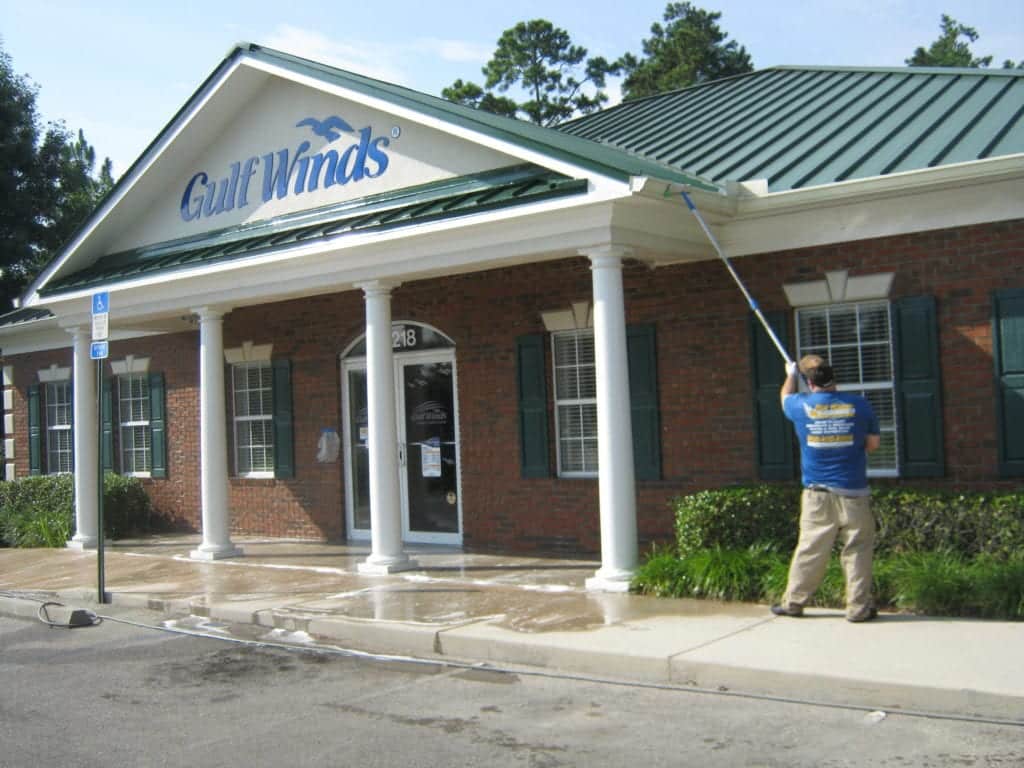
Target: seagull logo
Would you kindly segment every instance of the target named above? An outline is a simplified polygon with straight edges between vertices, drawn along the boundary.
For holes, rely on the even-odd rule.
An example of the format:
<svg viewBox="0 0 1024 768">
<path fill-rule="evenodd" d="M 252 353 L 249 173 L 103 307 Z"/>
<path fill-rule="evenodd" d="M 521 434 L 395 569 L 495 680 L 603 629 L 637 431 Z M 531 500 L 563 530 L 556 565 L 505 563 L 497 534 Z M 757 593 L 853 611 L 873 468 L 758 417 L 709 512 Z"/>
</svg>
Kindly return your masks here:
<svg viewBox="0 0 1024 768">
<path fill-rule="evenodd" d="M 308 117 L 298 122 L 295 127 L 308 126 L 314 134 L 325 138 L 331 143 L 341 137 L 339 130 L 349 133 L 354 133 L 354 129 L 345 121 L 341 118 L 335 115 L 331 115 L 321 121 L 313 117 Z"/>
</svg>

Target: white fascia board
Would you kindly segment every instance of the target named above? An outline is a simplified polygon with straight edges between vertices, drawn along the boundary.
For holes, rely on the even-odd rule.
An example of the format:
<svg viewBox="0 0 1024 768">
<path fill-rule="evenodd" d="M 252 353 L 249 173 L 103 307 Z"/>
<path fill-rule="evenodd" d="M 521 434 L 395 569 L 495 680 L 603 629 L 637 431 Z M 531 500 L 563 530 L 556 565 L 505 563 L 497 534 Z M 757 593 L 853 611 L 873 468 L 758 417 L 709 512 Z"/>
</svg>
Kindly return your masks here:
<svg viewBox="0 0 1024 768">
<path fill-rule="evenodd" d="M 624 197 L 630 195 L 629 182 L 616 179 L 588 168 L 554 158 L 550 155 L 523 147 L 516 143 L 499 139 L 482 132 L 427 115 L 415 109 L 400 106 L 389 100 L 370 96 L 311 76 L 300 74 L 264 61 L 244 58 L 242 62 L 247 66 L 350 101 L 356 101 L 368 107 L 488 148 L 555 171 L 574 178 L 587 177 L 596 187 L 609 189 Z"/>
<path fill-rule="evenodd" d="M 772 193 L 761 197 L 743 196 L 738 199 L 736 216 L 719 227 L 719 240 L 729 255 L 743 255 L 908 234 L 919 232 L 1024 218 L 1024 197 L 1020 193 L 1024 180 L 1024 153 L 1005 157 L 787 192 Z"/>
<path fill-rule="evenodd" d="M 1024 179 L 1024 152 L 1001 157 L 953 164 L 932 168 L 890 174 L 762 195 L 742 194 L 736 198 L 736 215 L 743 218 L 771 215 L 777 212 L 791 212 L 795 209 L 828 207 L 879 197 L 900 197 L 954 187 L 973 186 L 1015 179 Z M 1017 195 L 1018 202 L 1024 201 L 1024 197 Z"/>
<path fill-rule="evenodd" d="M 564 252 L 577 244 L 576 231 L 600 232 L 605 244 L 611 236 L 611 203 L 616 196 L 588 194 L 584 200 L 562 199 L 400 228 L 392 231 L 340 235 L 332 240 L 287 246 L 265 254 L 175 272 L 172 279 L 160 274 L 122 282 L 111 288 L 112 324 L 161 314 L 174 315 L 197 305 L 196 295 L 210 296 L 217 305 L 272 301 L 293 297 L 294 289 L 284 290 L 289 281 L 313 270 L 318 281 L 310 287 L 321 293 L 350 288 L 353 273 L 365 280 L 367 267 L 378 277 L 405 280 L 442 270 L 449 274 L 473 268 L 471 261 L 460 261 L 457 269 L 450 255 L 457 251 L 476 254 L 484 268 L 533 260 L 539 252 Z M 93 288 L 50 297 L 45 306 L 76 325 L 87 319 Z"/>
<path fill-rule="evenodd" d="M 90 217 L 74 239 L 65 246 L 60 257 L 49 265 L 33 282 L 26 292 L 27 299 L 20 306 L 27 307 L 38 306 L 45 303 L 38 294 L 40 288 L 73 257 L 82 244 L 91 237 L 107 217 L 135 188 L 139 181 L 208 103 L 230 77 L 240 67 L 237 60 L 222 73 L 220 77 L 207 85 L 204 91 L 196 94 L 196 100 L 192 107 L 165 128 L 159 142 L 149 150 L 148 154 L 140 158 L 133 167 L 130 175 L 118 180 L 115 191 Z"/>
</svg>

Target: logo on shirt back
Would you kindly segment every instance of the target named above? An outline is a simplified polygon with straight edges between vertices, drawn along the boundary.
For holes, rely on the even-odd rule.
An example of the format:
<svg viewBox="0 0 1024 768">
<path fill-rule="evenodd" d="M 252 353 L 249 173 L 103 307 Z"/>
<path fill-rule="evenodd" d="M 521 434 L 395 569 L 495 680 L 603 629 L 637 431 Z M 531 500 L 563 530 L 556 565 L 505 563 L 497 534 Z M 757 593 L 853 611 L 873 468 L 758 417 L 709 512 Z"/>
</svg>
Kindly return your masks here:
<svg viewBox="0 0 1024 768">
<path fill-rule="evenodd" d="M 841 402 L 834 403 L 804 404 L 804 411 L 810 421 L 807 426 L 808 433 L 806 441 L 808 448 L 827 449 L 852 447 L 854 445 L 853 422 L 855 411 L 853 404 Z"/>
</svg>

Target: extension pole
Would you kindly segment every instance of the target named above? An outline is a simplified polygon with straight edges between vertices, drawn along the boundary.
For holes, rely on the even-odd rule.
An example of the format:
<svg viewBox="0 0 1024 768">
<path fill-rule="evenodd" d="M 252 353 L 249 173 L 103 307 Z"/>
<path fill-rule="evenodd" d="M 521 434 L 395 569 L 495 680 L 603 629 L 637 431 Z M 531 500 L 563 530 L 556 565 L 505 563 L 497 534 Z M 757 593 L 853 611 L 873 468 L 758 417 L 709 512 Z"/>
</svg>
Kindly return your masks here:
<svg viewBox="0 0 1024 768">
<path fill-rule="evenodd" d="M 786 363 L 793 362 L 774 331 L 763 315 L 758 304 L 748 291 L 715 237 L 711 231 L 694 203 L 686 191 L 682 189 L 681 194 L 689 210 L 693 213 L 705 234 L 746 299 L 749 305 Z"/>
</svg>

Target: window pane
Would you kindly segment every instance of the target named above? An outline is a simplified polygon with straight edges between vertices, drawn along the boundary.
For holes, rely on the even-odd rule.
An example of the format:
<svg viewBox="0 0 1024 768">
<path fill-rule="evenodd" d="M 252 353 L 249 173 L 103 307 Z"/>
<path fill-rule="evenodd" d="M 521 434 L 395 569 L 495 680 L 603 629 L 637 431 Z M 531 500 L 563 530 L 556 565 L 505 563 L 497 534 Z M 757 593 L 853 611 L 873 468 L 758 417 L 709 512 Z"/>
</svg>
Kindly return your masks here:
<svg viewBox="0 0 1024 768">
<path fill-rule="evenodd" d="M 582 421 L 579 406 L 573 405 L 567 406 L 559 406 L 558 411 L 559 421 L 560 438 L 577 438 L 582 436 Z"/>
<path fill-rule="evenodd" d="M 830 312 L 830 344 L 855 344 L 857 340 L 857 316 L 854 306 Z"/>
<path fill-rule="evenodd" d="M 554 363 L 555 394 L 559 447 L 559 466 L 562 473 L 595 473 L 597 467 L 596 386 L 596 371 L 594 361 L 594 341 L 592 331 L 583 331 L 554 334 L 552 338 L 552 351 Z"/>
<path fill-rule="evenodd" d="M 863 382 L 887 381 L 893 378 L 891 366 L 891 352 L 888 345 L 873 344 L 862 348 L 863 372 Z"/>
<path fill-rule="evenodd" d="M 896 433 L 893 431 L 883 431 L 881 434 L 881 443 L 879 449 L 868 455 L 868 466 L 869 470 L 884 470 L 893 471 L 897 469 L 896 448 Z"/>
<path fill-rule="evenodd" d="M 578 472 L 583 471 L 584 462 L 583 453 L 583 443 L 578 440 L 563 440 L 560 444 L 560 458 L 561 468 L 563 472 Z"/>
<path fill-rule="evenodd" d="M 853 384 L 861 382 L 859 353 L 856 347 L 833 349 L 831 355 L 831 364 L 834 370 L 837 381 L 842 384 Z"/>
<path fill-rule="evenodd" d="M 888 305 L 884 303 L 870 305 L 860 307 L 861 342 L 880 341 L 888 342 L 890 337 Z"/>
<path fill-rule="evenodd" d="M 827 310 L 823 309 L 815 310 L 800 310 L 798 317 L 800 347 L 818 347 L 823 349 L 827 347 L 829 341 L 828 336 L 828 329 Z M 812 352 L 804 352 L 808 354 Z"/>
</svg>

